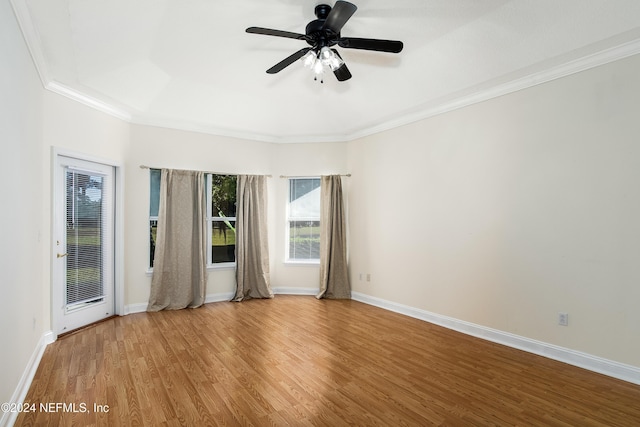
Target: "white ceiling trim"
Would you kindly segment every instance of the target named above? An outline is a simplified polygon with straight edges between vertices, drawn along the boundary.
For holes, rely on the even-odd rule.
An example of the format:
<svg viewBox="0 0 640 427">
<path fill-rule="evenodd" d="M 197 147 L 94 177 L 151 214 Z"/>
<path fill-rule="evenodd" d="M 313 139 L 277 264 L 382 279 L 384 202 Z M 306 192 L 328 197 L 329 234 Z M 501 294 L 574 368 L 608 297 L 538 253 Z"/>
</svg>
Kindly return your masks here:
<svg viewBox="0 0 640 427">
<path fill-rule="evenodd" d="M 635 55 L 640 53 L 640 39 L 631 42 L 574 60 L 562 65 L 483 90 L 478 91 L 435 106 L 426 106 L 418 111 L 404 115 L 400 118 L 392 120 L 349 134 L 287 136 L 267 135 L 209 126 L 197 123 L 142 115 L 133 115 L 123 110 L 71 89 L 57 82 L 46 83 L 45 88 L 103 112 L 134 124 L 146 125 L 251 140 L 274 143 L 310 143 L 333 142 L 348 142 L 409 124 L 528 88 Z"/>
<path fill-rule="evenodd" d="M 416 112 L 409 113 L 396 120 L 391 120 L 374 127 L 349 135 L 347 140 L 353 140 L 392 129 L 455 110 L 545 83 L 632 56 L 640 53 L 640 39 L 639 39 L 583 57 L 549 69 L 516 79 L 512 81 L 466 95 L 430 108 L 426 107 Z"/>
<path fill-rule="evenodd" d="M 39 35 L 31 19 L 29 11 L 25 1 L 21 0 L 10 0 L 19 26 L 23 34 L 24 39 L 44 88 L 97 110 L 126 121 L 131 122 L 131 114 L 114 106 L 75 90 L 53 80 L 46 66 L 47 62 L 45 61 Z"/>
<path fill-rule="evenodd" d="M 428 104 L 412 109 L 399 117 L 347 134 L 283 136 L 256 133 L 211 126 L 193 122 L 165 118 L 152 115 L 136 114 L 68 87 L 52 79 L 47 67 L 38 33 L 32 22 L 25 0 L 10 0 L 35 66 L 45 89 L 59 94 L 90 107 L 133 124 L 147 125 L 249 140 L 278 143 L 347 142 L 386 131 L 435 116 L 544 83 L 628 57 L 640 53 L 640 39 L 635 40 L 576 59 L 555 67 L 487 88 L 470 88 L 465 95 L 435 105 Z"/>
<path fill-rule="evenodd" d="M 44 87 L 52 80 L 46 66 L 46 62 L 43 55 L 43 50 L 39 40 L 41 40 L 35 28 L 31 19 L 30 13 L 25 1 L 21 0 L 9 0 L 12 6 L 18 23 L 35 66 L 38 74 Z"/>
<path fill-rule="evenodd" d="M 190 121 L 172 119 L 146 115 L 139 115 L 132 116 L 131 122 L 133 124 L 142 125 L 194 132 L 226 137 L 230 137 L 240 139 L 257 141 L 274 143 L 279 142 L 278 137 L 271 135 L 266 135 L 216 127 Z"/>
<path fill-rule="evenodd" d="M 403 126 L 422 120 L 525 89 L 632 56 L 640 53 L 640 39 L 639 39 L 583 57 L 549 69 L 522 77 L 512 81 L 482 90 L 478 90 L 444 103 L 434 106 L 426 106 L 412 113 L 408 113 L 397 119 L 387 121 L 377 125 L 349 134 L 318 135 L 314 136 L 305 135 L 284 137 L 246 132 L 209 126 L 191 122 L 160 118 L 142 115 L 132 116 L 129 121 L 136 124 L 168 128 L 264 142 L 277 143 L 312 143 L 335 142 L 348 142 Z"/>
<path fill-rule="evenodd" d="M 45 89 L 61 95 L 97 110 L 125 121 L 132 122 L 132 115 L 123 109 L 120 109 L 110 104 L 77 91 L 55 81 L 51 81 L 45 85 Z"/>
</svg>

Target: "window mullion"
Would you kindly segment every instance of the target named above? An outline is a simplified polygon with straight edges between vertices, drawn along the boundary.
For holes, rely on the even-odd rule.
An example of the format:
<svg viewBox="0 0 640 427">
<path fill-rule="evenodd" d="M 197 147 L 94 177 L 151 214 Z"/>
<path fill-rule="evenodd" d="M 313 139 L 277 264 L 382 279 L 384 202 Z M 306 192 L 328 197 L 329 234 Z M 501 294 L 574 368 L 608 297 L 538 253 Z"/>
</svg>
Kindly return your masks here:
<svg viewBox="0 0 640 427">
<path fill-rule="evenodd" d="M 205 185 L 207 197 L 206 203 L 207 209 L 207 265 L 213 265 L 212 254 L 212 222 L 211 218 L 212 214 L 212 174 L 206 174 L 206 185 Z"/>
</svg>

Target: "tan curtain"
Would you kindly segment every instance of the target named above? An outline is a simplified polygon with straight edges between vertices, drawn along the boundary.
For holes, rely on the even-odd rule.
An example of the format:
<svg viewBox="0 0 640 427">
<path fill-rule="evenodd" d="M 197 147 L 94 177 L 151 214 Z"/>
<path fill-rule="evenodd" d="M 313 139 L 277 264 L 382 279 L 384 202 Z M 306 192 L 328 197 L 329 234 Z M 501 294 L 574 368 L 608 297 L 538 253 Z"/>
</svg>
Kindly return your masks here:
<svg viewBox="0 0 640 427">
<path fill-rule="evenodd" d="M 346 231 L 341 177 L 338 175 L 321 177 L 321 206 L 320 229 L 320 291 L 316 298 L 351 299 L 351 290 L 348 277 L 347 262 Z"/>
<path fill-rule="evenodd" d="M 233 301 L 240 301 L 253 298 L 273 298 L 273 293 L 270 286 L 269 255 L 267 221 L 267 197 L 266 176 L 239 175 L 237 180 L 236 243 L 236 273 L 237 289 Z"/>
<path fill-rule="evenodd" d="M 168 170 L 163 168 L 160 187 L 160 198 L 156 244 L 150 297 L 147 311 L 156 311 L 167 309 L 196 308 L 204 303 L 206 291 L 206 234 L 206 224 L 205 181 L 203 172 Z"/>
</svg>

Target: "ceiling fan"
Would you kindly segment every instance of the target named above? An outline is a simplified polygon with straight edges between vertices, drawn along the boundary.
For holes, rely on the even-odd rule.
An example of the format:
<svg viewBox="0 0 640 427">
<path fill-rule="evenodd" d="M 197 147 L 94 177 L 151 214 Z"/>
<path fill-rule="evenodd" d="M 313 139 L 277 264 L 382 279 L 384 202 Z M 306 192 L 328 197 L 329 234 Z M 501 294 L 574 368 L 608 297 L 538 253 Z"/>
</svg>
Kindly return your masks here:
<svg viewBox="0 0 640 427">
<path fill-rule="evenodd" d="M 315 7 L 316 19 L 308 23 L 304 34 L 259 27 L 250 27 L 246 29 L 247 33 L 258 34 L 296 39 L 305 41 L 312 47 L 306 47 L 299 50 L 267 70 L 267 74 L 276 74 L 299 59 L 303 59 L 304 64 L 314 71 L 316 81 L 320 76 L 320 81 L 323 82 L 322 76 L 325 69 L 330 69 L 339 81 L 346 81 L 352 77 L 349 70 L 334 46 L 345 48 L 395 53 L 401 52 L 404 44 L 400 41 L 364 38 L 342 37 L 340 33 L 343 27 L 357 9 L 355 5 L 346 1 L 338 0 L 333 7 L 326 4 L 320 4 Z"/>
</svg>

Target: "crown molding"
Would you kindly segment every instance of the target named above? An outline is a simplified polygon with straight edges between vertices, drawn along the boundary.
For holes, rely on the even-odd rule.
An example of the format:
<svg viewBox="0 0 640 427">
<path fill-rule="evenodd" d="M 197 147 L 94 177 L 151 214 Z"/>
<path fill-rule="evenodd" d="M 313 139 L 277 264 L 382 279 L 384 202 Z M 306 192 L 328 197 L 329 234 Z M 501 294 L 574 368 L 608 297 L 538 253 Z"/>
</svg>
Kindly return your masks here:
<svg viewBox="0 0 640 427">
<path fill-rule="evenodd" d="M 132 115 L 124 109 L 117 108 L 109 103 L 93 97 L 78 91 L 60 83 L 54 81 L 46 84 L 45 89 L 63 96 L 102 112 L 120 119 L 127 122 L 132 122 Z"/>
<path fill-rule="evenodd" d="M 479 87 L 469 88 L 464 94 L 451 99 L 427 103 L 410 109 L 395 118 L 381 121 L 371 126 L 367 126 L 350 133 L 320 134 L 279 135 L 218 127 L 214 125 L 160 117 L 150 114 L 134 114 L 109 102 L 91 96 L 53 80 L 47 67 L 39 35 L 32 22 L 27 4 L 24 0 L 10 0 L 19 25 L 44 88 L 130 123 L 210 134 L 241 139 L 273 143 L 304 143 L 349 142 L 416 122 L 528 88 L 635 55 L 640 53 L 640 39 L 629 41 L 549 68 L 488 87 Z"/>
<path fill-rule="evenodd" d="M 283 136 L 218 127 L 213 125 L 185 120 L 178 120 L 166 117 L 160 117 L 152 115 L 140 114 L 132 115 L 130 122 L 134 124 L 201 133 L 253 141 L 272 143 L 292 144 L 299 143 L 324 143 L 347 142 L 353 139 L 344 134 L 314 135 L 310 134 L 302 135 L 291 135 Z"/>
<path fill-rule="evenodd" d="M 124 110 L 116 107 L 109 103 L 90 96 L 75 89 L 73 89 L 53 79 L 47 67 L 47 62 L 45 58 L 40 40 L 40 36 L 33 24 L 28 6 L 24 0 L 10 0 L 17 21 L 37 72 L 44 88 L 50 91 L 64 96 L 92 108 L 126 121 L 131 122 L 131 114 Z"/>
<path fill-rule="evenodd" d="M 403 115 L 399 118 L 387 121 L 348 135 L 348 140 L 353 140 L 379 133 L 462 108 L 558 79 L 626 58 L 640 53 L 640 39 L 636 39 L 617 46 L 593 53 L 548 69 L 517 78 L 508 82 L 477 90 L 471 90 L 468 94 L 431 106 L 425 105 Z"/>
<path fill-rule="evenodd" d="M 29 10 L 24 0 L 10 0 L 16 19 L 21 30 L 22 34 L 35 66 L 44 88 L 52 79 L 46 67 L 46 62 L 44 57 L 39 35 L 32 22 Z"/>
<path fill-rule="evenodd" d="M 223 137 L 229 137 L 239 139 L 262 142 L 272 143 L 281 142 L 279 137 L 272 135 L 245 131 L 241 131 L 234 129 L 223 128 L 193 121 L 172 119 L 172 118 L 143 114 L 136 114 L 131 117 L 130 123 L 138 125 L 172 129 L 176 130 L 208 134 Z"/>
<path fill-rule="evenodd" d="M 132 120 L 136 123 L 218 135 L 274 143 L 305 143 L 348 142 L 387 131 L 439 115 L 516 92 L 626 58 L 640 53 L 640 38 L 547 69 L 520 77 L 507 82 L 480 89 L 471 89 L 466 94 L 432 105 L 424 105 L 416 108 L 395 119 L 390 120 L 346 134 L 296 135 L 281 136 L 239 131 L 219 128 L 211 126 L 183 121 L 175 121 L 143 116 L 137 116 Z"/>
</svg>

